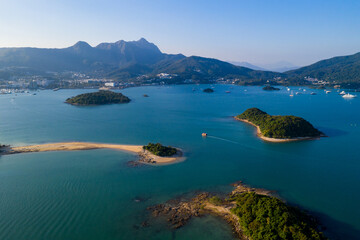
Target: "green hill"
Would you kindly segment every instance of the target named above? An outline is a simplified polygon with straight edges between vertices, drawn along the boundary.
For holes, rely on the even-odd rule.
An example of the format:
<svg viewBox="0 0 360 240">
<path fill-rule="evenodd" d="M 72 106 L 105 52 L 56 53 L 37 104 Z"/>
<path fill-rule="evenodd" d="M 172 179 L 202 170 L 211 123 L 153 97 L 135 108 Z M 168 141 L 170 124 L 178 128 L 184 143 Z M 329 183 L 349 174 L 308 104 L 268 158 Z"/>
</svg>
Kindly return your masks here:
<svg viewBox="0 0 360 240">
<path fill-rule="evenodd" d="M 266 137 L 273 138 L 288 139 L 300 137 L 318 137 L 322 135 L 320 131 L 314 128 L 311 123 L 300 117 L 292 116 L 272 116 L 256 108 L 251 108 L 239 115 L 235 118 L 242 120 L 246 120 L 258 126 L 259 126 L 261 133 Z"/>
<path fill-rule="evenodd" d="M 236 201 L 236 206 L 230 210 L 239 217 L 239 221 L 245 235 L 254 240 L 271 239 L 287 239 L 300 240 L 311 239 L 316 240 L 327 239 L 322 233 L 317 230 L 318 226 L 317 222 L 311 217 L 301 210 L 286 204 L 277 198 L 263 195 L 260 195 L 253 192 L 244 193 L 233 196 L 231 200 Z"/>
<path fill-rule="evenodd" d="M 328 59 L 317 62 L 311 65 L 287 72 L 285 73 L 289 79 L 296 78 L 302 78 L 306 77 L 317 78 L 321 80 L 329 81 L 332 84 L 337 84 L 356 85 L 360 86 L 360 53 L 355 53 L 357 54 L 346 56 L 341 56 Z"/>
<path fill-rule="evenodd" d="M 120 93 L 116 93 L 111 91 L 100 91 L 98 92 L 81 94 L 71 98 L 68 98 L 65 102 L 74 105 L 84 105 L 82 106 L 89 105 L 96 105 L 113 104 L 126 103 L 131 102 L 129 98 Z"/>
</svg>

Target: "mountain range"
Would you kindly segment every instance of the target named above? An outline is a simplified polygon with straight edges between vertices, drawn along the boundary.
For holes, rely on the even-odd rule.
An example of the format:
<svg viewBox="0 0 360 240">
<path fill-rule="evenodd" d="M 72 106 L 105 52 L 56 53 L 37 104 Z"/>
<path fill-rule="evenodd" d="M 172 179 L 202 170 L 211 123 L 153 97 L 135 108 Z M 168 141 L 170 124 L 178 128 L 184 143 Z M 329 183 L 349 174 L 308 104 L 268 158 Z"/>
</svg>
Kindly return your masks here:
<svg viewBox="0 0 360 240">
<path fill-rule="evenodd" d="M 241 62 L 231 61 L 229 62 L 237 66 L 241 66 L 249 68 L 255 70 L 270 71 L 283 73 L 284 72 L 296 69 L 300 68 L 299 67 L 294 65 L 291 63 L 284 61 L 282 61 L 270 64 L 254 64 L 247 62 Z"/>
<path fill-rule="evenodd" d="M 137 41 L 126 41 L 122 40 L 112 43 L 102 43 L 94 47 L 85 42 L 81 41 L 70 47 L 58 49 L 30 48 L 0 48 L 0 79 L 5 79 L 13 73 L 25 72 L 30 73 L 76 71 L 91 74 L 95 73 L 103 77 L 119 80 L 126 80 L 137 79 L 141 76 L 153 77 L 160 73 L 167 73 L 176 76 L 171 81 L 190 79 L 196 82 L 205 82 L 216 79 L 233 79 L 242 84 L 263 84 L 275 79 L 282 84 L 306 84 L 305 77 L 309 77 L 321 79 L 335 83 L 360 83 L 360 53 L 349 56 L 337 57 L 321 61 L 311 65 L 282 73 L 265 70 L 252 65 L 239 66 L 215 59 L 196 56 L 187 57 L 181 54 L 168 54 L 161 52 L 159 48 L 142 37 Z"/>
</svg>

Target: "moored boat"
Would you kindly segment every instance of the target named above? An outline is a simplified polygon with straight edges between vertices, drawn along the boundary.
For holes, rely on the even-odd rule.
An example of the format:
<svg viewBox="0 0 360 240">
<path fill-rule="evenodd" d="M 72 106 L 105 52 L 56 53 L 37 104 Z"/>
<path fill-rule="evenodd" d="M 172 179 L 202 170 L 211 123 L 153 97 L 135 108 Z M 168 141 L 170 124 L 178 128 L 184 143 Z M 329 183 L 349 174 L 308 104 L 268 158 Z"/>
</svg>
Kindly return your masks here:
<svg viewBox="0 0 360 240">
<path fill-rule="evenodd" d="M 355 98 L 356 96 L 357 95 L 353 95 L 349 93 L 345 94 L 341 97 L 346 98 Z"/>
</svg>

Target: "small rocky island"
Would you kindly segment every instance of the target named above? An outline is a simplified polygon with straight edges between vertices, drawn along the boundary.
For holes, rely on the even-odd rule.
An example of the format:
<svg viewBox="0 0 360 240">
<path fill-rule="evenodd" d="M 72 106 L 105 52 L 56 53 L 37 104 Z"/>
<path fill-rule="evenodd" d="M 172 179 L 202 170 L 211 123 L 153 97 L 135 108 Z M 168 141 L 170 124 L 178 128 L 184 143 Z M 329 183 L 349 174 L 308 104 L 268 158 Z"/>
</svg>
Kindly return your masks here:
<svg viewBox="0 0 360 240">
<path fill-rule="evenodd" d="M 183 155 L 181 149 L 176 148 L 169 146 L 163 146 L 162 144 L 158 143 L 149 143 L 149 144 L 142 147 L 142 152 L 139 153 L 140 159 L 139 157 L 139 162 L 150 164 L 162 163 L 165 164 L 173 162 L 178 162 L 184 160 Z"/>
<path fill-rule="evenodd" d="M 207 88 L 203 90 L 203 92 L 208 93 L 213 93 L 214 91 L 214 90 L 210 88 Z"/>
<path fill-rule="evenodd" d="M 143 149 L 150 152 L 155 155 L 157 156 L 164 157 L 170 157 L 176 154 L 179 151 L 175 148 L 170 146 L 163 146 L 162 144 L 158 143 L 150 143 L 147 145 L 143 146 Z"/>
<path fill-rule="evenodd" d="M 277 88 L 272 86 L 266 86 L 262 88 L 264 89 L 262 90 L 269 91 L 279 91 L 280 89 L 281 88 Z"/>
<path fill-rule="evenodd" d="M 325 136 L 322 132 L 313 127 L 313 125 L 304 119 L 300 117 L 292 116 L 274 116 L 270 115 L 263 111 L 257 108 L 250 108 L 243 113 L 235 117 L 235 119 L 251 124 L 257 127 L 258 132 L 258 136 L 267 141 L 278 142 L 295 141 L 299 140 L 312 139 L 320 137 Z"/>
<path fill-rule="evenodd" d="M 101 91 L 91 93 L 87 93 L 78 95 L 74 97 L 68 98 L 66 101 L 66 103 L 74 105 L 86 106 L 91 105 L 96 105 L 113 104 L 128 103 L 132 100 L 125 96 L 121 93 L 116 93 L 111 91 L 105 90 L 99 90 Z"/>
<path fill-rule="evenodd" d="M 272 195 L 272 192 L 262 189 L 257 189 L 246 186 L 240 182 L 233 185 L 235 188 L 231 193 L 225 196 L 212 194 L 205 192 L 201 193 L 190 199 L 185 201 L 183 197 L 176 199 L 172 199 L 165 203 L 153 206 L 148 208 L 153 217 L 165 217 L 172 228 L 177 229 L 187 224 L 191 218 L 204 216 L 206 214 L 210 214 L 218 216 L 226 220 L 232 227 L 239 239 L 251 239 L 255 240 L 266 239 L 313 239 L 317 240 L 326 239 L 322 232 L 320 232 L 318 222 L 312 217 L 302 210 L 287 204 Z"/>
</svg>

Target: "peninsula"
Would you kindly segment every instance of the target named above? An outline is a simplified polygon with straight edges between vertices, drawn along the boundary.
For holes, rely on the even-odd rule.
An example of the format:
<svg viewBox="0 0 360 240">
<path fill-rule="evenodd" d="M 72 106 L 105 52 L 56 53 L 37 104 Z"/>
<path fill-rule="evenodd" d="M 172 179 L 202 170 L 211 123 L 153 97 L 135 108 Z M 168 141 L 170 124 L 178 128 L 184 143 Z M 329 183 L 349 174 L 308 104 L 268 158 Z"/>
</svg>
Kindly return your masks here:
<svg viewBox="0 0 360 240">
<path fill-rule="evenodd" d="M 192 217 L 200 217 L 209 214 L 221 217 L 229 223 L 233 228 L 239 239 L 250 239 L 254 240 L 267 239 L 308 239 L 321 240 L 327 238 L 319 230 L 319 224 L 315 219 L 302 210 L 287 204 L 272 195 L 272 192 L 267 190 L 248 187 L 240 182 L 233 185 L 235 187 L 233 191 L 225 196 L 212 194 L 207 192 L 201 193 L 189 200 L 183 200 L 183 198 L 173 199 L 163 204 L 159 204 L 148 208 L 153 217 L 165 217 L 172 228 L 177 229 L 187 224 Z"/>
<path fill-rule="evenodd" d="M 116 93 L 111 91 L 105 90 L 99 90 L 101 91 L 91 93 L 87 93 L 78 95 L 74 97 L 68 98 L 66 101 L 66 103 L 74 105 L 79 105 L 83 106 L 92 105 L 116 104 L 124 103 L 128 103 L 132 100 L 125 96 L 121 93 Z"/>
<path fill-rule="evenodd" d="M 300 117 L 292 116 L 274 116 L 270 115 L 263 111 L 257 108 L 250 108 L 243 113 L 235 117 L 235 119 L 251 124 L 257 128 L 257 135 L 262 139 L 266 141 L 275 142 L 284 142 L 304 140 L 314 139 L 319 137 L 326 136 L 321 132 L 312 126 L 313 125 L 304 119 Z"/>
<path fill-rule="evenodd" d="M 0 153 L 0 155 L 5 155 L 21 153 L 41 152 L 56 151 L 72 151 L 81 150 L 104 149 L 111 149 L 124 151 L 136 154 L 139 156 L 139 162 L 143 163 L 156 165 L 169 164 L 179 162 L 186 159 L 182 156 L 182 151 L 176 148 L 176 152 L 172 155 L 162 156 L 158 155 L 144 149 L 144 146 L 138 145 L 129 145 L 113 144 L 101 143 L 79 142 L 61 142 L 59 143 L 51 143 L 45 144 L 24 146 L 18 147 L 11 147 L 9 146 L 3 149 Z"/>
</svg>

